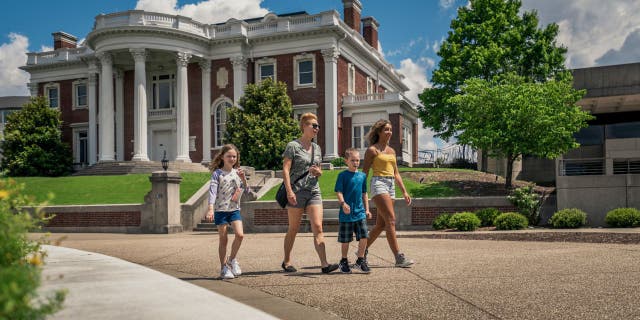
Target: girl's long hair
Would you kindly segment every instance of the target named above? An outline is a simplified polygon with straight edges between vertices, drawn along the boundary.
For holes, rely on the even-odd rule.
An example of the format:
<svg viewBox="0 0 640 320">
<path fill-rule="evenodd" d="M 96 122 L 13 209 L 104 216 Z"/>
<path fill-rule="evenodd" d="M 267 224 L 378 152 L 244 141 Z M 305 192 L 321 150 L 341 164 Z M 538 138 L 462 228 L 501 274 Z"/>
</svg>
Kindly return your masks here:
<svg viewBox="0 0 640 320">
<path fill-rule="evenodd" d="M 225 144 L 211 162 L 209 168 L 212 172 L 217 169 L 221 168 L 224 166 L 224 162 L 223 158 L 225 154 L 226 153 L 230 150 L 235 150 L 237 155 L 236 162 L 233 166 L 233 168 L 237 168 L 240 167 L 240 153 L 238 149 L 235 145 L 231 144 Z"/>
<path fill-rule="evenodd" d="M 387 124 L 391 125 L 390 121 L 385 119 L 381 119 L 375 122 L 375 123 L 370 130 L 367 136 L 367 139 L 370 146 L 371 146 L 378 142 L 379 140 L 379 135 L 382 130 Z"/>
</svg>

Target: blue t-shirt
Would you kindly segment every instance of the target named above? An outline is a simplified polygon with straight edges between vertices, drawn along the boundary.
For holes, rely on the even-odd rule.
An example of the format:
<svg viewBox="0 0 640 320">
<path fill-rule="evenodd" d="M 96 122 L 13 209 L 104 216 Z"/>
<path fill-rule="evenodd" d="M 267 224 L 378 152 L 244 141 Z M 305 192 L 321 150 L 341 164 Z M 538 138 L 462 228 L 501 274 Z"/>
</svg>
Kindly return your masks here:
<svg viewBox="0 0 640 320">
<path fill-rule="evenodd" d="M 339 216 L 339 222 L 349 222 L 358 221 L 366 218 L 365 209 L 362 199 L 363 193 L 367 192 L 366 181 L 366 175 L 360 171 L 353 172 L 346 170 L 339 174 L 335 186 L 334 191 L 343 193 L 344 201 L 350 206 L 351 210 L 350 214 L 345 214 L 341 206 Z"/>
</svg>

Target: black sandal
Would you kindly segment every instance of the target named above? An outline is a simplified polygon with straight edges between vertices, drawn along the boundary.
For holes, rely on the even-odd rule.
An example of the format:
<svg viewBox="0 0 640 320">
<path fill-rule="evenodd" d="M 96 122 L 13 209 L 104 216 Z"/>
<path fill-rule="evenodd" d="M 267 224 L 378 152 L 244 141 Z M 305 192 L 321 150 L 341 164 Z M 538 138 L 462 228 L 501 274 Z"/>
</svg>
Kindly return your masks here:
<svg viewBox="0 0 640 320">
<path fill-rule="evenodd" d="M 281 266 L 284 271 L 287 272 L 296 272 L 297 270 L 296 268 L 291 265 L 287 266 L 286 267 L 284 262 L 285 261 L 283 261 Z"/>
</svg>

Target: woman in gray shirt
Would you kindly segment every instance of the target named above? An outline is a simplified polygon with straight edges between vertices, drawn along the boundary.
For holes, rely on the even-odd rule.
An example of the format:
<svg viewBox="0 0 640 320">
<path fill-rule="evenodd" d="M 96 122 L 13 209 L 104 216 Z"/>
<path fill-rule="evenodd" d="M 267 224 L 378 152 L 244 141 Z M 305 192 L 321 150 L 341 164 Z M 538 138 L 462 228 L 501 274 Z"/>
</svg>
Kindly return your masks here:
<svg viewBox="0 0 640 320">
<path fill-rule="evenodd" d="M 281 266 L 285 272 L 297 272 L 296 268 L 291 265 L 291 253 L 303 214 L 306 212 L 309 218 L 312 231 L 314 235 L 314 245 L 320 259 L 323 273 L 328 273 L 338 269 L 338 264 L 328 264 L 326 257 L 325 243 L 322 228 L 323 210 L 318 178 L 323 174 L 319 164 L 322 158 L 320 147 L 312 141 L 319 131 L 317 116 L 311 113 L 306 113 L 301 116 L 300 123 L 302 134 L 300 138 L 288 143 L 283 154 L 283 179 L 287 194 L 288 203 L 287 207 L 288 215 L 288 229 L 284 243 L 284 259 Z"/>
</svg>

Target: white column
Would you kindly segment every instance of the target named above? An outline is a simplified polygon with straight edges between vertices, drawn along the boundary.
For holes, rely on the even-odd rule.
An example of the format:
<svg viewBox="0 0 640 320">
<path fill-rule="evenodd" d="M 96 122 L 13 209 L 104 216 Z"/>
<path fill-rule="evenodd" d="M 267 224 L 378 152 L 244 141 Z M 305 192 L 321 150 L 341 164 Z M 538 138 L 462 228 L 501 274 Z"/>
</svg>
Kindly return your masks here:
<svg viewBox="0 0 640 320">
<path fill-rule="evenodd" d="M 94 165 L 97 161 L 97 87 L 97 67 L 95 62 L 89 64 L 88 86 L 87 90 L 88 98 L 88 110 L 89 114 L 88 129 L 88 157 L 89 165 Z"/>
<path fill-rule="evenodd" d="M 234 105 L 238 106 L 238 102 L 244 93 L 244 89 L 247 83 L 247 58 L 243 56 L 238 56 L 230 58 L 233 66 L 233 74 L 234 84 L 233 82 L 234 90 L 234 95 L 233 99 L 234 101 Z"/>
<path fill-rule="evenodd" d="M 112 56 L 108 53 L 104 52 L 98 54 L 101 64 L 100 91 L 100 122 L 99 139 L 100 143 L 99 154 L 99 162 L 105 162 L 114 161 L 114 108 L 113 85 L 113 75 Z"/>
<path fill-rule="evenodd" d="M 146 74 L 146 67 L 145 63 L 146 59 L 146 49 L 129 49 L 135 62 L 134 91 L 134 153 L 132 161 L 149 161 L 147 153 L 147 109 Z"/>
<path fill-rule="evenodd" d="M 115 96 L 116 97 L 115 104 L 115 135 L 116 160 L 120 161 L 124 161 L 124 115 L 123 111 L 124 107 L 124 85 L 123 78 L 124 72 L 120 70 L 114 73 L 116 77 Z"/>
<path fill-rule="evenodd" d="M 177 77 L 177 114 L 176 118 L 177 124 L 177 155 L 175 160 L 181 162 L 191 162 L 189 155 L 189 127 L 188 92 L 188 82 L 187 67 L 191 54 L 182 52 L 178 52 L 176 56 L 177 70 L 176 79 Z"/>
<path fill-rule="evenodd" d="M 38 96 L 38 87 L 39 87 L 37 82 L 32 82 L 27 84 L 28 87 L 30 92 L 30 96 L 33 97 L 34 97 Z"/>
<path fill-rule="evenodd" d="M 338 113 L 337 102 L 337 58 L 340 56 L 338 51 L 335 47 L 332 47 L 321 50 L 324 60 L 325 95 L 325 122 L 324 124 L 325 136 L 324 161 L 329 161 L 337 157 L 338 157 L 338 146 L 337 117 Z"/>
<path fill-rule="evenodd" d="M 211 96 L 211 62 L 208 60 L 202 60 L 200 64 L 202 75 L 202 121 L 202 152 L 203 154 L 202 163 L 209 163 L 211 160 L 211 116 L 210 112 Z"/>
</svg>

